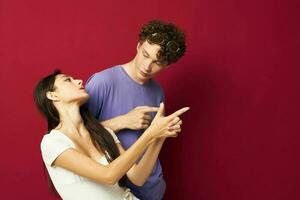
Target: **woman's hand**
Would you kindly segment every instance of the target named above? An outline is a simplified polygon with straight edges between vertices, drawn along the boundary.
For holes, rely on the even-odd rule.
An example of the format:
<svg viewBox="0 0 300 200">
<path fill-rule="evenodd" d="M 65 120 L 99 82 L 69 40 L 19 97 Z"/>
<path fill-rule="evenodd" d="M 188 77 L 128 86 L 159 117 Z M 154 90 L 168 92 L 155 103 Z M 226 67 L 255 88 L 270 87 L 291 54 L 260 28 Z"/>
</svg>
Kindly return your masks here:
<svg viewBox="0 0 300 200">
<path fill-rule="evenodd" d="M 156 115 L 153 120 L 150 126 L 146 131 L 144 134 L 150 134 L 153 139 L 163 137 L 176 137 L 177 135 L 181 130 L 181 126 L 182 122 L 179 117 L 179 116 L 190 109 L 189 107 L 185 107 L 179 110 L 168 116 L 164 116 L 164 111 L 165 111 L 163 103 L 161 103 Z"/>
</svg>

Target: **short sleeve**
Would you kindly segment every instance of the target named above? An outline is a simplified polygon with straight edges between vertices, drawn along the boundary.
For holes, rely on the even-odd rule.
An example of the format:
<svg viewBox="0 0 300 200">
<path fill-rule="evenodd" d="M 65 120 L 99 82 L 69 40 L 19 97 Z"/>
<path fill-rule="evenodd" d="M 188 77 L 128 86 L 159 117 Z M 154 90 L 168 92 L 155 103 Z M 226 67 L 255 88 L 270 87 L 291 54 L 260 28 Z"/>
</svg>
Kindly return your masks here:
<svg viewBox="0 0 300 200">
<path fill-rule="evenodd" d="M 162 89 L 161 101 L 159 102 L 165 102 L 165 95 L 163 90 Z"/>
<path fill-rule="evenodd" d="M 63 135 L 62 134 L 62 133 L 51 132 L 48 134 L 44 135 L 44 136 L 41 142 L 41 150 L 43 159 L 46 165 L 51 166 L 57 157 L 66 150 L 73 147 L 73 145 L 70 140 Z"/>
<path fill-rule="evenodd" d="M 103 106 L 103 102 L 105 98 L 107 91 L 106 84 L 104 78 L 99 73 L 95 73 L 97 74 L 92 75 L 87 81 L 85 86 L 86 90 L 89 95 L 89 99 L 85 105 L 86 105 L 88 109 L 92 114 L 95 118 L 99 120 L 100 113 Z"/>
<path fill-rule="evenodd" d="M 108 128 L 109 127 L 104 127 L 112 136 L 115 142 L 116 143 L 120 143 L 119 139 L 118 138 L 112 129 Z"/>
</svg>

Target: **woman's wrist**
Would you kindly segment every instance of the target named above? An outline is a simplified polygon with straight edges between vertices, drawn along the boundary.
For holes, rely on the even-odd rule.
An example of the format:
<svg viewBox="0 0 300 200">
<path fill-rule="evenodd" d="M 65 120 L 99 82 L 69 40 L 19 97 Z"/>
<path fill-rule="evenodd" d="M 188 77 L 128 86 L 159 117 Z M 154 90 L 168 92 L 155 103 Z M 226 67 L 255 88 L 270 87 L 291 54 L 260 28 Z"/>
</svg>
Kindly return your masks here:
<svg viewBox="0 0 300 200">
<path fill-rule="evenodd" d="M 148 128 L 148 129 L 145 130 L 141 137 L 142 137 L 146 140 L 148 145 L 154 142 L 152 141 L 155 141 L 156 137 L 154 137 L 152 133 L 151 134 L 152 130 Z"/>
</svg>

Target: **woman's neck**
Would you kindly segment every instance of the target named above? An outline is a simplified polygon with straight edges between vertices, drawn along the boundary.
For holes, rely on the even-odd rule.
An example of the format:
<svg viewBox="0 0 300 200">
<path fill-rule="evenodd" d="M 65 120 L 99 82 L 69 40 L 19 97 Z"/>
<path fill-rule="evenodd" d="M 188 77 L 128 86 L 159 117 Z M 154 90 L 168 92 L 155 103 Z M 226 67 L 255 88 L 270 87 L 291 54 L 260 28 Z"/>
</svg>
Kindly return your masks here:
<svg viewBox="0 0 300 200">
<path fill-rule="evenodd" d="M 60 117 L 60 123 L 57 127 L 57 129 L 60 129 L 65 131 L 71 134 L 77 134 L 81 135 L 82 131 L 84 128 L 84 123 L 80 113 L 80 107 L 77 105 L 65 105 L 58 108 Z"/>
</svg>

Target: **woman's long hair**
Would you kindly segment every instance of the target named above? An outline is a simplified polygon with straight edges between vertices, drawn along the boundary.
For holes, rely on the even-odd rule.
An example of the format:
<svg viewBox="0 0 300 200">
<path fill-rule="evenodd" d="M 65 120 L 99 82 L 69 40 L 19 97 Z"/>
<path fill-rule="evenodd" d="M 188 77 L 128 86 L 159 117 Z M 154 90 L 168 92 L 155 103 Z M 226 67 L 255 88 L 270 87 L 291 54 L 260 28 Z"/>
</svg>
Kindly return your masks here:
<svg viewBox="0 0 300 200">
<path fill-rule="evenodd" d="M 120 154 L 119 150 L 112 136 L 92 115 L 84 105 L 80 107 L 80 113 L 83 120 L 85 126 L 90 134 L 92 140 L 96 148 L 102 151 L 105 155 L 108 161 L 111 162 L 119 156 Z M 59 115 L 58 111 L 51 100 L 48 99 L 46 95 L 48 91 L 54 91 L 55 89 L 54 83 L 57 75 L 62 73 L 60 70 L 55 70 L 53 73 L 47 76 L 40 80 L 35 89 L 34 94 L 34 99 L 39 111 L 46 117 L 48 124 L 48 133 L 59 125 L 60 121 Z M 125 174 L 119 181 L 119 186 L 124 187 L 127 179 Z M 57 193 L 48 174 L 48 180 L 50 188 L 56 193 Z"/>
</svg>

